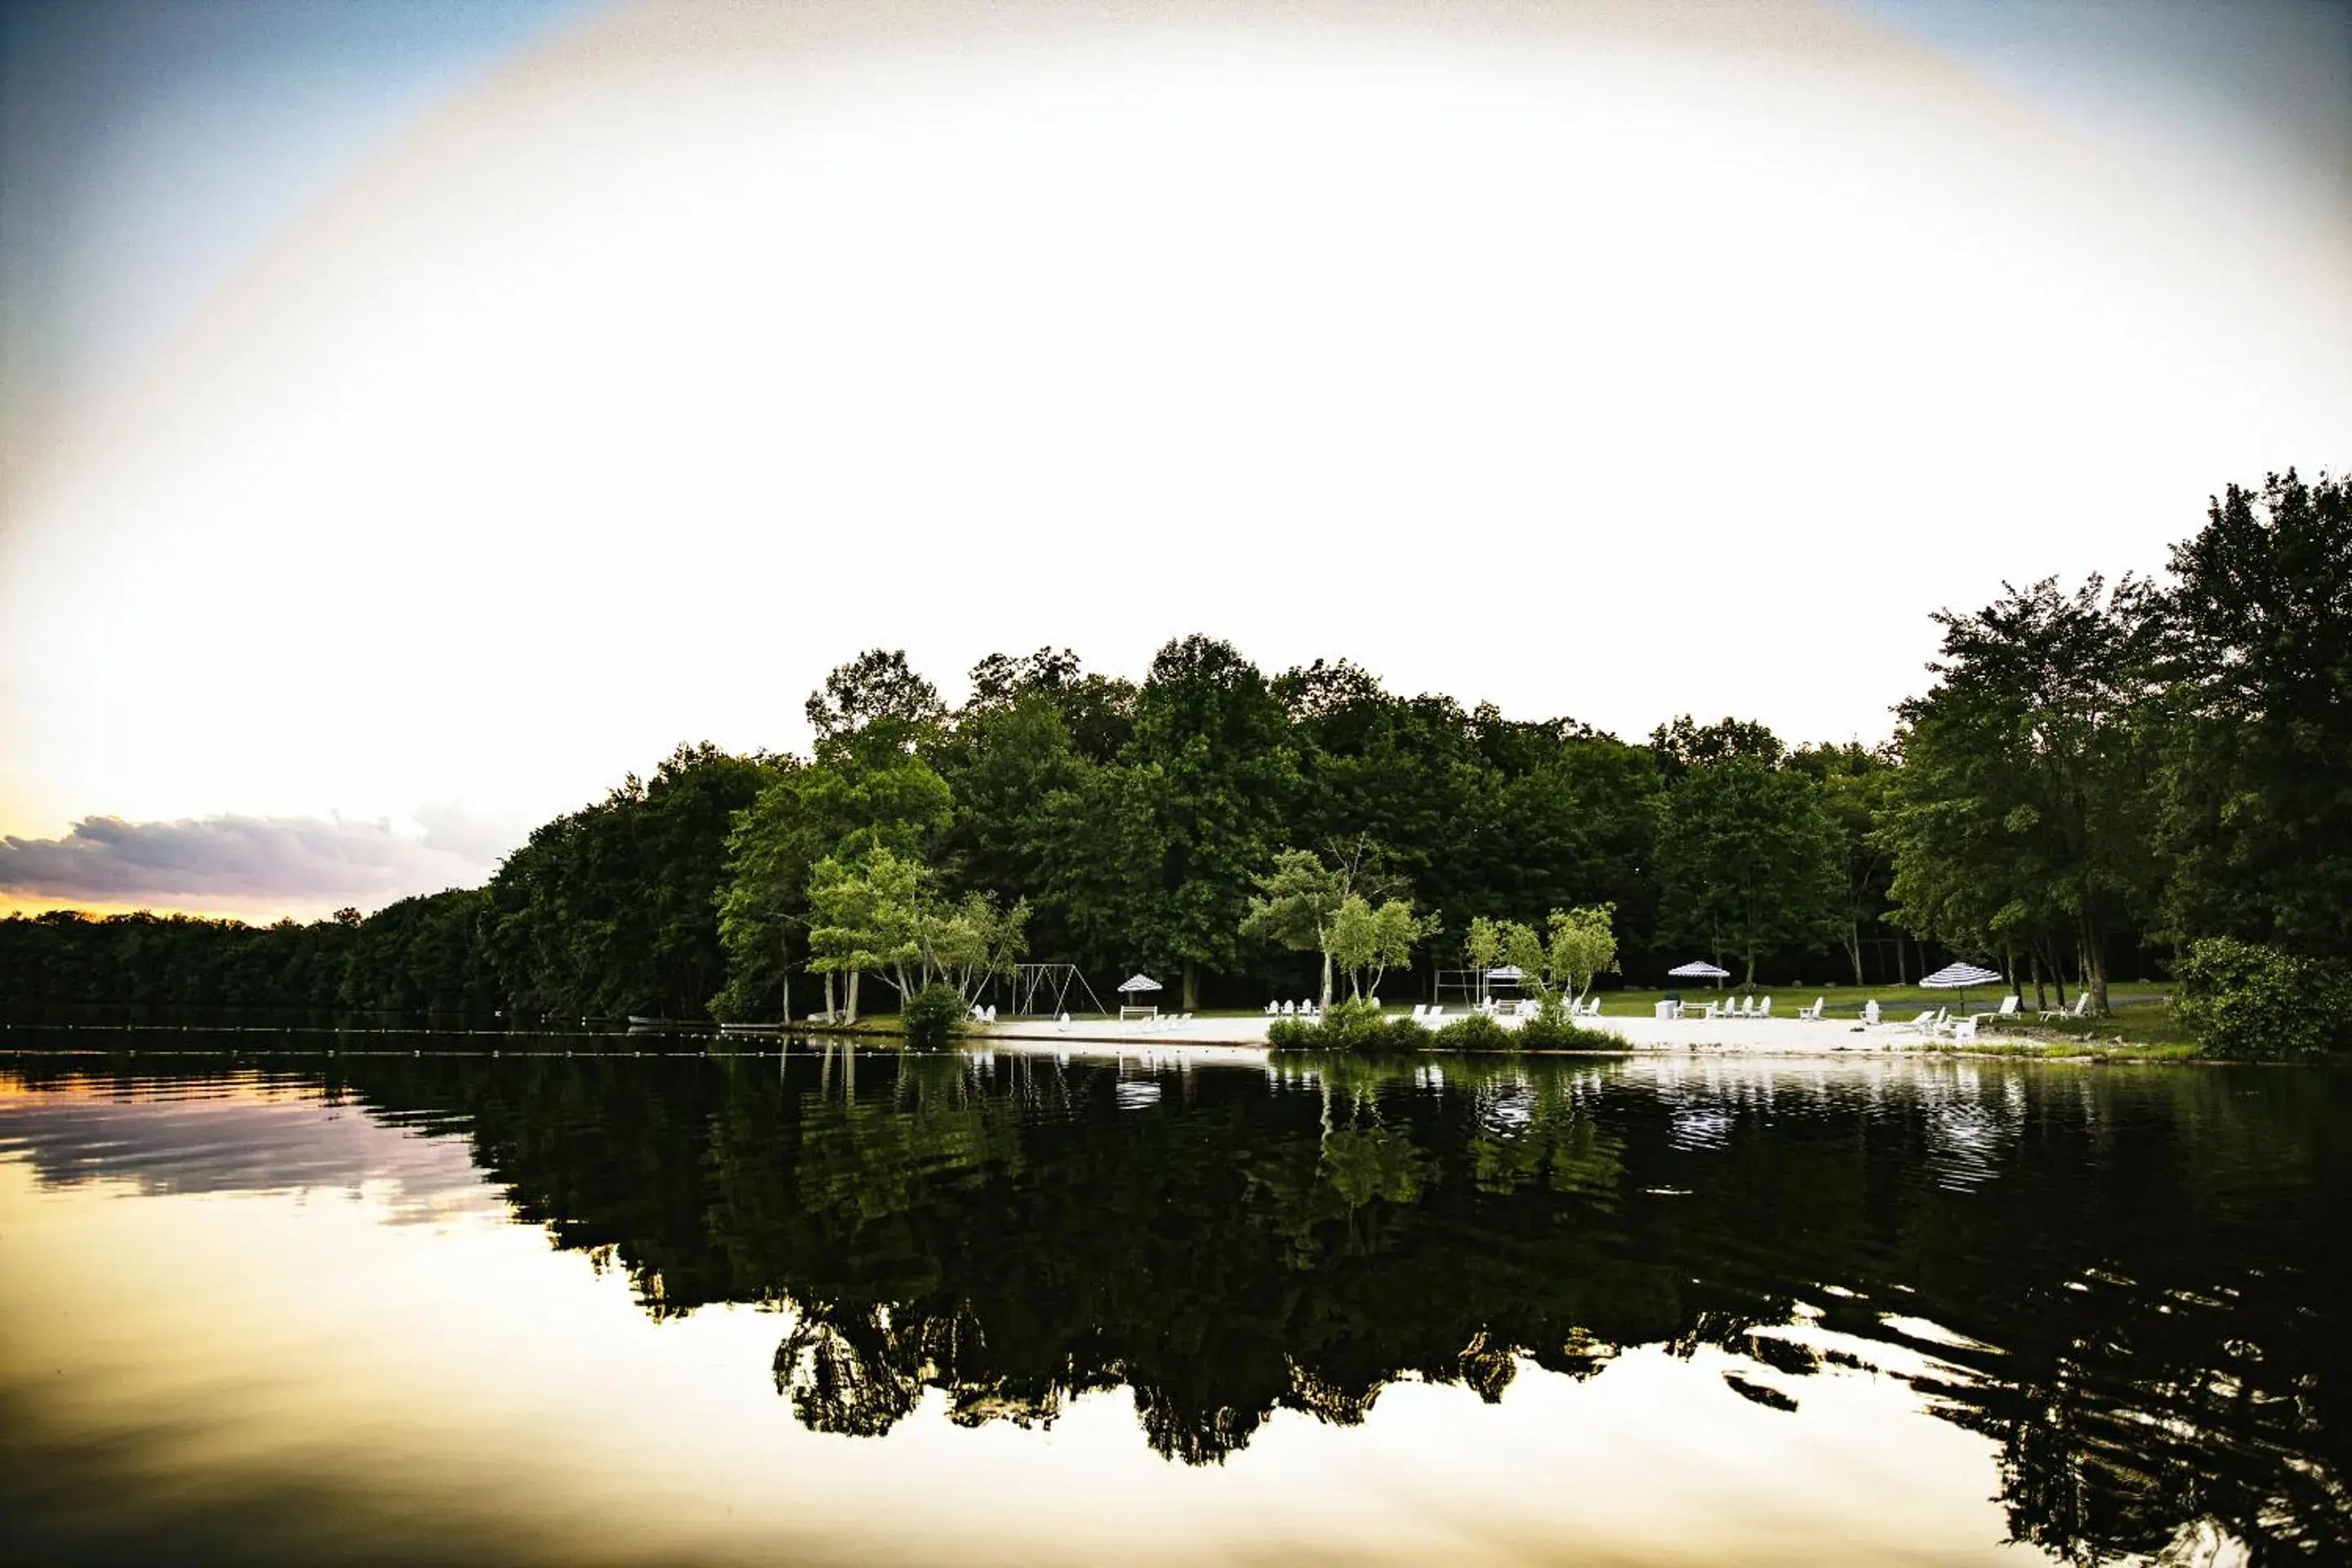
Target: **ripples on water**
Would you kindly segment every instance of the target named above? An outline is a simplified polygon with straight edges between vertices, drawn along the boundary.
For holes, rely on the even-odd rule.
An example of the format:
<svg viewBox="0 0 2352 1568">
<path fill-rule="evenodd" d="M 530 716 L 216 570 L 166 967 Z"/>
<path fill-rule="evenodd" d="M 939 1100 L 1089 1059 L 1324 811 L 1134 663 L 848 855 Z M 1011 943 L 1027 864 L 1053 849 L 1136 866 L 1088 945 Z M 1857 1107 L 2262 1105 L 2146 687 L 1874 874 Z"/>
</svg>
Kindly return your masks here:
<svg viewBox="0 0 2352 1568">
<path fill-rule="evenodd" d="M 1009 1557 L 1256 1555 L 1270 1539 L 1349 1556 L 1872 1558 L 1914 1548 L 1990 1561 L 2004 1541 L 2074 1562 L 2131 1555 L 2351 1561 L 2339 1241 L 2348 1195 L 2344 1079 L 2317 1072 L 2077 1069 L 1951 1063 L 1512 1065 L 1457 1058 L 1391 1067 L 1284 1058 L 1264 1070 L 987 1053 L 929 1059 L 801 1048 L 788 1057 L 283 1056 L 230 1069 L 205 1058 L 0 1058 L 2 1501 L 33 1544 L 63 1557 L 140 1560 L 194 1540 L 231 1559 L 403 1561 L 467 1517 L 530 1516 L 439 1544 L 461 1556 L 968 1555 L 956 1516 L 984 1517 Z M 354 1474 L 413 1506 L 361 1533 L 301 1523 Z M 277 1436 L 270 1465 L 173 1452 L 168 1435 L 210 1420 Z M 455 1390 L 403 1402 L 348 1342 L 363 1323 L 383 1364 L 471 1366 Z M 596 1305 L 624 1289 L 641 1329 L 711 1335 L 706 1356 L 641 1384 L 631 1361 L 672 1351 Z M 542 1325 L 489 1363 L 433 1334 L 506 1313 Z M 677 1450 L 614 1455 L 677 1425 L 736 1435 L 689 1466 Z M 317 1399 L 373 1402 L 315 1456 L 300 1427 Z M 439 1444 L 491 1468 L 459 1484 L 423 1457 Z M 991 1508 L 1083 1474 L 1086 1499 Z M 755 1454 L 782 1466 L 746 1495 L 725 1478 Z M 244 1512 L 189 1501 L 210 1483 L 253 1494 Z M 215 1368 L 206 1406 L 161 1394 Z M 545 1259 L 587 1261 L 577 1283 L 546 1283 Z M 898 1478 L 895 1506 L 844 1502 Z M 532 1473 L 535 1447 L 571 1468 Z"/>
</svg>

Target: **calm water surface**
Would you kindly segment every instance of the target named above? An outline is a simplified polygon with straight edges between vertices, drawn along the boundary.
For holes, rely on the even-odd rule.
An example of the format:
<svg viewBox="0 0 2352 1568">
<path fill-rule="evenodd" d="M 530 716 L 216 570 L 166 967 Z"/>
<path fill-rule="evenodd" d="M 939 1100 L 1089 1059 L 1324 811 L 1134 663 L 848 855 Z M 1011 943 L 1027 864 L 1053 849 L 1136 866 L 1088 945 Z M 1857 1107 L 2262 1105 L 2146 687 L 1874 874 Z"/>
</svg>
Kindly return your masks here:
<svg viewBox="0 0 2352 1568">
<path fill-rule="evenodd" d="M 2352 1562 L 2345 1248 L 2352 1244 L 2352 1079 L 2322 1071 L 2063 1068 L 1941 1063 L 1277 1063 L 1273 1070 L 1031 1056 L 444 1054 L 164 1056 L 123 1035 L 111 1054 L 0 1056 L 0 1560 L 43 1562 L 488 1563 L 1433 1561 L 1676 1563 Z"/>
</svg>

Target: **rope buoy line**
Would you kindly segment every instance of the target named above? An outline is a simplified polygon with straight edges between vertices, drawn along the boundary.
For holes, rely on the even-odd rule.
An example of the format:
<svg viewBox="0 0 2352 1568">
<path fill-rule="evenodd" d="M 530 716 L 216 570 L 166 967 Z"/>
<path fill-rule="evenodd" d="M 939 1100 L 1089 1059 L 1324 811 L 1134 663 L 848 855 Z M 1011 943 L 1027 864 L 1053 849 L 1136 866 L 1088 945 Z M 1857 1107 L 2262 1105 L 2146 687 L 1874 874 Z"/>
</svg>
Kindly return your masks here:
<svg viewBox="0 0 2352 1568">
<path fill-rule="evenodd" d="M 0 1056 L 52 1058 L 64 1057 L 99 1058 L 123 1056 L 253 1058 L 305 1056 L 422 1058 L 424 1050 L 319 1048 L 304 1049 L 237 1051 L 163 1047 L 121 1050 L 89 1047 L 51 1047 L 0 1044 Z M 571 1050 L 517 1051 L 495 1049 L 435 1050 L 435 1057 L 495 1058 L 509 1055 L 533 1059 L 578 1059 L 578 1054 Z M 750 1049 L 720 1053 L 725 1058 L 751 1058 L 810 1054 L 805 1050 L 797 1052 Z M 653 1054 L 654 1059 L 709 1059 L 713 1052 L 706 1050 Z M 645 1058 L 646 1053 L 636 1049 L 626 1054 L 631 1059 Z M 608 1053 L 610 1059 L 621 1059 L 620 1052 Z M 904 1054 L 884 1048 L 878 1054 Z"/>
</svg>

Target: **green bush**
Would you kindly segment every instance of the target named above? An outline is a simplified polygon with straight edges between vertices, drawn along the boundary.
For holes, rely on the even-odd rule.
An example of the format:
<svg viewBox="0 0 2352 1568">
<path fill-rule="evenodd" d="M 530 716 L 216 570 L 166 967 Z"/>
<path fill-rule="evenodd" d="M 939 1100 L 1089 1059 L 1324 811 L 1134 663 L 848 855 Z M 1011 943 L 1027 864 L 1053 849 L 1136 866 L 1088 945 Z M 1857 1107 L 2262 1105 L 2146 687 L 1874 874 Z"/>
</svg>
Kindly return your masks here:
<svg viewBox="0 0 2352 1568">
<path fill-rule="evenodd" d="M 2191 942 L 2173 968 L 2180 987 L 2175 1011 L 2208 1055 L 2232 1059 L 2283 1059 L 2313 1056 L 2352 1047 L 2352 984 L 2329 967 L 2274 949 L 2226 938 L 2207 938 Z"/>
<path fill-rule="evenodd" d="M 1520 1047 L 1518 1039 L 1492 1016 L 1482 1013 L 1473 1013 L 1445 1024 L 1433 1033 L 1433 1042 L 1439 1048 L 1468 1052 L 1512 1051 Z"/>
<path fill-rule="evenodd" d="M 1388 1017 L 1377 1004 L 1367 1002 L 1342 1002 L 1329 1006 L 1319 1019 L 1277 1018 L 1268 1028 L 1269 1043 L 1281 1048 L 1373 1053 L 1410 1051 L 1427 1047 L 1433 1042 L 1430 1031 L 1409 1017 Z"/>
<path fill-rule="evenodd" d="M 1568 1016 L 1565 1005 L 1556 1001 L 1541 1008 L 1537 1016 L 1524 1021 L 1517 1032 L 1517 1043 L 1522 1049 L 1624 1050 L 1626 1042 L 1613 1034 L 1580 1026 Z"/>
<path fill-rule="evenodd" d="M 1268 1040 L 1271 1046 L 1282 1048 L 1310 1049 L 1321 1047 L 1320 1025 L 1314 1021 L 1291 1016 L 1282 1016 L 1268 1026 Z"/>
<path fill-rule="evenodd" d="M 940 984 L 923 988 L 907 1000 L 898 1016 L 908 1047 L 919 1048 L 940 1048 L 946 1046 L 969 1012 L 963 997 L 956 989 Z"/>
</svg>

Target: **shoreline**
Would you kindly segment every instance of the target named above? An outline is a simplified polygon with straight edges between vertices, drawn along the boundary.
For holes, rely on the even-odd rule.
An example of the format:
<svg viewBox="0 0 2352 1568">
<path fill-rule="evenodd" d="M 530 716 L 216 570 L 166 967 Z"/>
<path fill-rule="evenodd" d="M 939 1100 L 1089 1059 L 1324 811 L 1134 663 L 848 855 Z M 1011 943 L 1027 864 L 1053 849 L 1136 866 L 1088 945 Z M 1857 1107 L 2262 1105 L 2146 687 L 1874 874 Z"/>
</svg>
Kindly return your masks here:
<svg viewBox="0 0 2352 1568">
<path fill-rule="evenodd" d="M 1871 1027 L 1851 1020 L 1749 1019 L 1665 1020 L 1604 1016 L 1579 1021 L 1581 1026 L 1618 1036 L 1622 1047 L 1535 1047 L 1465 1052 L 1435 1045 L 1398 1052 L 1347 1053 L 1297 1049 L 1297 1057 L 1362 1055 L 1367 1058 L 1423 1055 L 1503 1057 L 1512 1056 L 1765 1058 L 1815 1060 L 1891 1056 L 2091 1063 L 2135 1059 L 2169 1062 L 2205 1061 L 2159 1046 L 2112 1045 L 2097 1049 L 2080 1040 L 1991 1036 L 1963 1043 L 1926 1036 L 1908 1024 L 1884 1023 Z M 967 1026 L 957 1037 L 958 1046 L 1053 1049 L 1087 1048 L 1087 1054 L 1198 1053 L 1199 1059 L 1263 1059 L 1278 1049 L 1265 1038 L 1270 1018 L 1205 1018 L 1155 1029 L 1076 1021 L 1066 1026 L 1041 1020 Z"/>
</svg>

